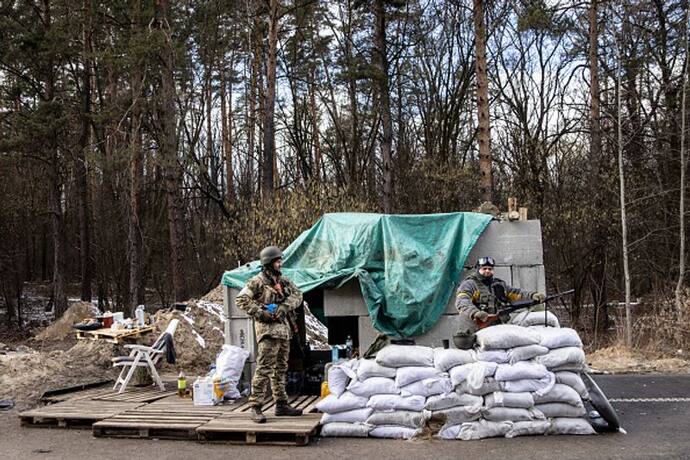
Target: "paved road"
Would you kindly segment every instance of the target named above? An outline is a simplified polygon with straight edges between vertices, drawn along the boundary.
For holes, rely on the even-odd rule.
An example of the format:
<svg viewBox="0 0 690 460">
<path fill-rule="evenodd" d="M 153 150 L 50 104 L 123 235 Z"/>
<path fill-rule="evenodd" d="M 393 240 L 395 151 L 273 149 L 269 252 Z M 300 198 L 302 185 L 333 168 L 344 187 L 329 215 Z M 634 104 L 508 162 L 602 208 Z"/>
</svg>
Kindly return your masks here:
<svg viewBox="0 0 690 460">
<path fill-rule="evenodd" d="M 224 444 L 202 444 L 184 441 L 97 439 L 92 437 L 89 431 L 30 428 L 21 428 L 15 413 L 0 414 L 0 458 L 17 459 L 69 459 L 77 457 L 103 458 L 120 460 L 124 458 L 169 459 L 196 459 L 201 460 L 254 457 L 259 458 L 305 460 L 357 459 L 396 460 L 421 459 L 433 460 L 470 458 L 474 460 L 482 458 L 538 459 L 690 459 L 690 375 L 626 375 L 622 376 L 596 376 L 597 381 L 616 409 L 628 434 L 612 434 L 593 436 L 574 436 L 530 437 L 510 439 L 491 439 L 471 442 L 430 440 L 422 441 L 405 441 L 362 439 L 322 439 L 307 447 L 234 446 Z"/>
</svg>

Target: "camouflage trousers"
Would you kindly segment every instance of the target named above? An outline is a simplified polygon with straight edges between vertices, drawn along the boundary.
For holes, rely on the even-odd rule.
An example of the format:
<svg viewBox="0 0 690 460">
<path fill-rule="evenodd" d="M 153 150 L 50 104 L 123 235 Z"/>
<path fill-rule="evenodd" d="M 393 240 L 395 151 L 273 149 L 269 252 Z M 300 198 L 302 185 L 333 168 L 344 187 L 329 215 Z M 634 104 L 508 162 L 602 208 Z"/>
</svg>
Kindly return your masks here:
<svg viewBox="0 0 690 460">
<path fill-rule="evenodd" d="M 287 401 L 287 396 L 285 388 L 290 346 L 290 340 L 278 339 L 270 337 L 264 337 L 258 342 L 257 365 L 252 381 L 252 393 L 248 401 L 250 405 L 258 405 L 262 403 L 265 397 L 266 386 L 270 383 L 273 396 L 276 401 Z"/>
</svg>

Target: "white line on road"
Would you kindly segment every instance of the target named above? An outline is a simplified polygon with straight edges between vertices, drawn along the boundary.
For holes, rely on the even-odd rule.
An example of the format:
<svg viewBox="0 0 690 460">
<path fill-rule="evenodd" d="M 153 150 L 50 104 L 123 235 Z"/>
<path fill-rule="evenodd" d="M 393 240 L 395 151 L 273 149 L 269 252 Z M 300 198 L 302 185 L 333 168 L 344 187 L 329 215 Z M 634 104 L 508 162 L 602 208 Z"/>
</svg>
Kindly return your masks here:
<svg viewBox="0 0 690 460">
<path fill-rule="evenodd" d="M 676 398 L 610 398 L 608 402 L 624 402 L 635 403 L 658 402 L 690 402 L 690 397 L 680 397 Z"/>
</svg>

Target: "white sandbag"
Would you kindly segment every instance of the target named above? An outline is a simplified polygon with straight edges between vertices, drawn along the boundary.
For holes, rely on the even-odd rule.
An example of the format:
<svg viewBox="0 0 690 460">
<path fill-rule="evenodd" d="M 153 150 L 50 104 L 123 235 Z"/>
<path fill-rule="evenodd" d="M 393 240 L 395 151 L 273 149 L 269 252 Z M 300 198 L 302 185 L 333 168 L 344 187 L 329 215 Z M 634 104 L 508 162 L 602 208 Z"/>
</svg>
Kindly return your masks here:
<svg viewBox="0 0 690 460">
<path fill-rule="evenodd" d="M 572 418 L 583 417 L 586 413 L 584 406 L 575 406 L 563 403 L 546 403 L 542 404 L 536 404 L 534 409 L 541 411 L 546 417 L 553 418 Z"/>
<path fill-rule="evenodd" d="M 527 327 L 532 326 L 544 326 L 546 316 L 546 325 L 556 328 L 560 327 L 558 319 L 552 312 L 546 312 L 542 311 L 540 312 L 522 311 L 509 320 L 511 324 Z"/>
<path fill-rule="evenodd" d="M 316 404 L 315 408 L 322 412 L 331 413 L 335 413 L 359 409 L 363 408 L 367 406 L 368 398 L 355 395 L 348 391 L 346 391 L 339 397 L 333 394 L 327 396 Z"/>
<path fill-rule="evenodd" d="M 584 366 L 585 362 L 585 355 L 583 349 L 576 347 L 568 347 L 564 348 L 558 348 L 550 350 L 546 355 L 539 356 L 535 358 L 535 361 L 545 366 L 549 369 L 559 368 L 565 366 Z"/>
<path fill-rule="evenodd" d="M 423 410 L 425 405 L 425 397 L 417 395 L 413 396 L 405 397 L 399 395 L 387 394 L 377 394 L 371 396 L 366 404 L 367 407 L 369 407 L 378 412 L 387 411 L 406 410 L 419 412 Z"/>
<path fill-rule="evenodd" d="M 507 350 L 508 359 L 509 363 L 514 364 L 521 361 L 526 361 L 538 356 L 546 354 L 549 352 L 549 349 L 540 345 L 529 345 L 525 346 L 517 347 Z"/>
<path fill-rule="evenodd" d="M 388 345 L 377 353 L 376 362 L 382 366 L 395 368 L 409 366 L 433 366 L 434 360 L 434 351 L 431 347 L 415 346 L 393 345 Z"/>
<path fill-rule="evenodd" d="M 511 393 L 499 391 L 486 395 L 484 398 L 484 406 L 486 409 L 490 409 L 494 407 L 502 407 L 523 408 L 527 409 L 534 406 L 534 399 L 531 392 L 527 392 Z"/>
<path fill-rule="evenodd" d="M 356 360 L 353 360 L 331 366 L 329 370 L 327 379 L 330 392 L 338 396 L 345 392 L 346 389 L 351 380 L 356 378 L 356 372 L 353 370 Z"/>
<path fill-rule="evenodd" d="M 545 366 L 541 364 L 530 362 L 522 361 L 514 364 L 499 364 L 494 374 L 494 378 L 498 381 L 505 381 L 527 379 L 540 379 L 546 377 L 549 372 Z"/>
<path fill-rule="evenodd" d="M 224 397 L 228 399 L 237 399 L 242 396 L 238 390 L 237 385 L 241 377 L 246 359 L 249 357 L 249 352 L 240 347 L 224 344 L 216 358 L 216 376 L 223 382 L 227 382 L 225 388 Z"/>
<path fill-rule="evenodd" d="M 579 394 L 571 387 L 567 385 L 556 383 L 550 391 L 542 395 L 534 394 L 534 400 L 535 404 L 539 404 L 555 402 L 569 404 L 575 406 L 582 406 L 582 400 Z"/>
<path fill-rule="evenodd" d="M 434 348 L 434 367 L 440 371 L 445 372 L 454 367 L 474 362 L 477 360 L 474 350 Z"/>
<path fill-rule="evenodd" d="M 540 337 L 540 345 L 551 349 L 569 347 L 577 347 L 582 348 L 583 344 L 578 334 L 574 329 L 568 328 L 559 328 L 544 327 L 540 328 L 534 328 L 538 333 Z"/>
<path fill-rule="evenodd" d="M 460 394 L 456 392 L 449 392 L 451 393 L 431 396 L 426 400 L 425 409 L 435 411 L 461 406 L 464 406 L 468 411 L 476 413 L 480 411 L 484 401 L 481 396 L 466 394 Z"/>
<path fill-rule="evenodd" d="M 361 422 L 365 422 L 374 411 L 370 408 L 364 408 L 330 414 L 328 413 L 324 413 L 321 419 L 321 424 L 325 424 L 339 422 L 352 423 Z"/>
<path fill-rule="evenodd" d="M 474 408 L 466 406 L 460 406 L 432 412 L 432 417 L 435 419 L 439 419 L 444 420 L 447 425 L 459 424 L 465 422 L 477 420 L 481 417 L 481 413 L 479 411 L 475 411 Z"/>
<path fill-rule="evenodd" d="M 370 437 L 380 438 L 403 439 L 410 439 L 418 433 L 418 429 L 401 426 L 377 426 L 372 429 L 369 433 Z"/>
<path fill-rule="evenodd" d="M 470 371 L 466 379 L 469 389 L 477 389 L 481 387 L 487 377 L 493 377 L 498 366 L 498 364 L 491 362 L 475 362 L 477 363 L 468 364 Z"/>
<path fill-rule="evenodd" d="M 426 379 L 441 376 L 442 373 L 433 367 L 422 367 L 417 366 L 413 367 L 404 367 L 398 368 L 395 377 L 395 383 L 400 388 L 415 382 Z"/>
<path fill-rule="evenodd" d="M 551 435 L 557 434 L 568 435 L 591 435 L 596 433 L 590 423 L 584 419 L 579 418 L 556 418 L 550 421 L 552 422 L 547 434 Z"/>
<path fill-rule="evenodd" d="M 486 350 L 477 352 L 477 361 L 493 362 L 498 364 L 507 363 L 509 362 L 509 358 L 506 350 L 499 349 L 495 350 Z"/>
<path fill-rule="evenodd" d="M 444 426 L 439 433 L 439 437 L 446 439 L 475 440 L 493 437 L 499 437 L 504 436 L 512 428 L 512 422 L 507 421 L 495 422 L 484 420 L 463 423 L 459 425 L 454 425 Z"/>
<path fill-rule="evenodd" d="M 553 373 L 560 372 L 573 372 L 577 373 L 588 372 L 592 372 L 585 363 L 573 363 L 567 364 L 550 368 L 550 371 L 555 372 Z"/>
<path fill-rule="evenodd" d="M 372 428 L 371 426 L 365 423 L 349 423 L 338 422 L 334 423 L 329 423 L 322 426 L 320 434 L 323 437 L 366 437 Z"/>
<path fill-rule="evenodd" d="M 396 369 L 394 368 L 381 366 L 373 359 L 361 359 L 356 371 L 358 380 L 362 381 L 372 377 L 381 377 L 394 378 L 396 375 Z"/>
<path fill-rule="evenodd" d="M 398 388 L 397 388 L 393 379 L 382 377 L 373 377 L 360 382 L 360 381 L 355 380 L 351 382 L 347 389 L 353 394 L 364 397 L 371 397 L 372 395 L 383 394 L 398 394 L 399 392 Z"/>
<path fill-rule="evenodd" d="M 503 383 L 497 381 L 492 377 L 487 377 L 483 382 L 480 387 L 476 388 L 469 386 L 467 382 L 463 382 L 455 388 L 456 392 L 461 393 L 468 393 L 472 395 L 477 395 L 481 396 L 498 391 L 503 391 Z"/>
<path fill-rule="evenodd" d="M 509 407 L 495 407 L 493 408 L 484 410 L 482 414 L 485 419 L 491 421 L 519 421 L 542 420 L 546 418 L 544 414 L 538 410 L 534 409 L 530 409 Z"/>
<path fill-rule="evenodd" d="M 533 420 L 531 421 L 524 421 L 514 422 L 512 428 L 505 435 L 506 438 L 512 438 L 520 436 L 543 435 L 548 431 L 551 425 L 551 422 L 547 420 Z"/>
<path fill-rule="evenodd" d="M 502 391 L 513 392 L 535 392 L 540 394 L 544 394 L 551 390 L 551 389 L 555 383 L 555 377 L 553 373 L 549 372 L 546 376 L 540 379 L 527 379 L 506 381 L 500 382 L 500 387 Z"/>
<path fill-rule="evenodd" d="M 404 396 L 419 395 L 426 397 L 450 392 L 453 388 L 450 379 L 447 377 L 434 377 L 415 382 L 401 388 L 401 393 Z"/>
<path fill-rule="evenodd" d="M 375 426 L 389 425 L 402 426 L 413 428 L 421 428 L 425 423 L 430 413 L 407 411 L 395 411 L 393 412 L 378 412 L 372 413 L 366 421 L 366 423 Z"/>
<path fill-rule="evenodd" d="M 533 329 L 510 324 L 502 324 L 488 327 L 487 327 L 476 332 L 477 342 L 482 350 L 499 349 L 507 349 L 540 343 L 540 335 Z"/>
<path fill-rule="evenodd" d="M 589 395 L 588 391 L 581 377 L 578 373 L 566 371 L 562 371 L 560 372 L 555 372 L 556 382 L 567 385 L 574 389 L 581 397 L 583 399 L 588 399 Z"/>
</svg>

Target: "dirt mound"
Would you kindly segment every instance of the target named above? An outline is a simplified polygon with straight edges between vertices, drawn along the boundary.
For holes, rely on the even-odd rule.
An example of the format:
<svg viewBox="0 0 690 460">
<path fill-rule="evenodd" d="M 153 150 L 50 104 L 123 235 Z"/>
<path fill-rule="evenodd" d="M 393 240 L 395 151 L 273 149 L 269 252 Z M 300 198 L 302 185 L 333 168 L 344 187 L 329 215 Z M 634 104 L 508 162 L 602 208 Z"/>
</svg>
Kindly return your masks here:
<svg viewBox="0 0 690 460">
<path fill-rule="evenodd" d="M 154 316 L 155 325 L 158 332 L 164 331 L 171 319 L 179 319 L 179 323 L 174 336 L 174 342 L 177 355 L 177 362 L 174 366 L 166 365 L 166 367 L 184 370 L 188 374 L 205 374 L 209 369 L 210 364 L 213 363 L 224 342 L 224 318 L 222 314 L 222 305 L 212 303 L 201 300 L 189 300 L 187 304 L 187 309 L 183 312 L 176 310 L 160 310 Z"/>
<path fill-rule="evenodd" d="M 690 371 L 690 362 L 680 357 L 666 357 L 652 356 L 646 353 L 628 348 L 623 346 L 614 346 L 597 350 L 587 356 L 588 365 L 592 368 L 599 371 L 614 373 L 643 372 L 662 373 L 686 373 Z"/>
<path fill-rule="evenodd" d="M 92 317 L 99 312 L 90 302 L 78 302 L 71 305 L 59 319 L 35 336 L 34 340 L 39 341 L 60 341 L 74 336 L 74 331 L 72 325 L 81 321 L 86 318 Z"/>
<path fill-rule="evenodd" d="M 201 300 L 208 302 L 220 304 L 222 305 L 224 301 L 223 294 L 223 288 L 222 284 L 221 283 L 202 297 Z"/>
</svg>

